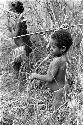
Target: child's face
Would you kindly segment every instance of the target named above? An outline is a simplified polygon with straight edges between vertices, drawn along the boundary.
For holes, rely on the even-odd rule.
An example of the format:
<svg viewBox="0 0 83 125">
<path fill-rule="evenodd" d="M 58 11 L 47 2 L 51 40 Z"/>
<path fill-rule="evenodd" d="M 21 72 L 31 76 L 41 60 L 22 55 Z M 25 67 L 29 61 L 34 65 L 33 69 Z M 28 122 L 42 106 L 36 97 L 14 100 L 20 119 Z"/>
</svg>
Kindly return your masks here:
<svg viewBox="0 0 83 125">
<path fill-rule="evenodd" d="M 50 53 L 55 56 L 58 56 L 60 53 L 60 51 L 58 47 L 57 46 L 57 40 L 53 40 L 51 37 L 50 40 L 49 45 L 50 49 Z"/>
</svg>

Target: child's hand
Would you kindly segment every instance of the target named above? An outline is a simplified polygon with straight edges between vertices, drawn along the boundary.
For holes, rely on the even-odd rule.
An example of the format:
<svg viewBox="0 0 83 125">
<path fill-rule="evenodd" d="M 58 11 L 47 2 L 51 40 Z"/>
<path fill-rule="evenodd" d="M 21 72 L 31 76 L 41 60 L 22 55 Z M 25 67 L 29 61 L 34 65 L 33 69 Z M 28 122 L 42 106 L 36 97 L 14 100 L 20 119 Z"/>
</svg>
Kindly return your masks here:
<svg viewBox="0 0 83 125">
<path fill-rule="evenodd" d="M 36 73 L 32 73 L 29 77 L 30 80 L 32 80 L 36 78 Z"/>
</svg>

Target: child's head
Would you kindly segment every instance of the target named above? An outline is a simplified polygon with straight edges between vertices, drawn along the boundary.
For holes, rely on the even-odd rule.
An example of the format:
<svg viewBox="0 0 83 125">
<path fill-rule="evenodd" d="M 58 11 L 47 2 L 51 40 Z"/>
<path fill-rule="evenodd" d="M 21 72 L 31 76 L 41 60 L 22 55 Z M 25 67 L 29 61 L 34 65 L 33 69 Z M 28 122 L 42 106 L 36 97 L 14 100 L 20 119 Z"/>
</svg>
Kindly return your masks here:
<svg viewBox="0 0 83 125">
<path fill-rule="evenodd" d="M 72 44 L 72 40 L 71 35 L 67 30 L 61 29 L 57 31 L 56 31 L 51 35 L 50 44 L 49 43 L 50 47 L 50 51 L 54 54 L 52 55 L 59 56 L 66 54 L 66 53 L 69 49 Z"/>
<path fill-rule="evenodd" d="M 12 2 L 11 3 L 11 9 L 12 11 L 18 13 L 16 14 L 21 14 L 24 10 L 23 3 L 19 1 L 14 2 L 16 3 Z"/>
</svg>

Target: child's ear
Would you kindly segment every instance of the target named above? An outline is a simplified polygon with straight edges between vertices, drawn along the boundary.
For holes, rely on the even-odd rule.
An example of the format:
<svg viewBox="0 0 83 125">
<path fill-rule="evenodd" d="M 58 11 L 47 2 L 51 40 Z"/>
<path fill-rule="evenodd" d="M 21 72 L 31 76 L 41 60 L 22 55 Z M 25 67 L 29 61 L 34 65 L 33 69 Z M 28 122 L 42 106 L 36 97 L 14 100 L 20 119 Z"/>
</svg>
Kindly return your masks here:
<svg viewBox="0 0 83 125">
<path fill-rule="evenodd" d="M 64 45 L 61 50 L 61 52 L 65 52 L 66 48 Z"/>
</svg>

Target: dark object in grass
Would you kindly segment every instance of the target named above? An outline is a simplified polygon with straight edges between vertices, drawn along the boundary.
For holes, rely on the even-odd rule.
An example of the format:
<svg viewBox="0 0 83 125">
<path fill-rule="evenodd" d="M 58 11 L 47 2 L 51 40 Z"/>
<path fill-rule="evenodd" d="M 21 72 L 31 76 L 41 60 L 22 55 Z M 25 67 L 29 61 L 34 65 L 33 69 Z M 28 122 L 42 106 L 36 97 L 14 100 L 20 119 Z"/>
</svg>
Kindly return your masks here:
<svg viewBox="0 0 83 125">
<path fill-rule="evenodd" d="M 14 3 L 15 2 L 11 2 L 11 9 L 10 10 L 19 14 L 21 14 L 24 10 L 23 3 L 21 1 L 17 1 Z"/>
<path fill-rule="evenodd" d="M 14 71 L 19 71 L 21 66 L 22 60 L 22 58 L 20 57 L 18 58 L 14 61 L 13 68 L 16 70 Z"/>
</svg>

